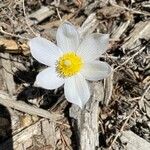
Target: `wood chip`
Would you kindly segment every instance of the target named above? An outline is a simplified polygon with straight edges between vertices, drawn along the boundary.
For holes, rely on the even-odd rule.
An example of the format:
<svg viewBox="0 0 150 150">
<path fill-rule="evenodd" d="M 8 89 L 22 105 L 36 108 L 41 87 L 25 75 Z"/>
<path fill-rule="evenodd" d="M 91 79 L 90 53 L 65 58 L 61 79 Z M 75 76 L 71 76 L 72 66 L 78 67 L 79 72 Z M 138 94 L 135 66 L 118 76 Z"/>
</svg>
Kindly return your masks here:
<svg viewBox="0 0 150 150">
<path fill-rule="evenodd" d="M 126 143 L 126 145 L 125 149 L 128 150 L 149 150 L 150 148 L 150 143 L 145 140 L 137 135 L 131 131 L 125 131 L 121 134 L 123 135 L 120 137 L 122 143 Z"/>
<path fill-rule="evenodd" d="M 29 25 L 37 24 L 41 22 L 45 19 L 49 17 L 55 13 L 53 10 L 47 7 L 41 7 L 40 9 L 33 13 L 28 16 L 29 20 L 28 24 L 29 22 Z"/>
<path fill-rule="evenodd" d="M 136 24 L 134 28 L 131 32 L 127 39 L 125 40 L 126 42 L 122 47 L 126 49 L 129 49 L 135 47 L 135 45 L 138 45 L 139 39 L 145 38 L 143 39 L 149 40 L 150 38 L 150 22 L 148 21 L 145 22 L 140 22 L 137 24 Z"/>
<path fill-rule="evenodd" d="M 2 78 L 3 76 L 3 81 L 5 82 L 7 89 L 11 97 L 12 96 L 15 94 L 15 84 L 13 79 L 12 66 L 10 59 L 9 61 L 10 57 L 9 59 L 9 54 L 7 53 L 0 53 L 0 57 L 1 56 L 7 59 L 1 59 L 1 63 L 3 68 L 2 69 L 3 73 Z"/>
<path fill-rule="evenodd" d="M 115 40 L 119 40 L 122 35 L 126 30 L 130 24 L 131 22 L 131 20 L 127 20 L 129 21 L 124 22 L 119 25 L 120 26 L 114 29 L 111 37 Z"/>
<path fill-rule="evenodd" d="M 113 71 L 110 76 L 104 80 L 104 92 L 105 90 L 104 95 L 104 99 L 103 103 L 107 106 L 109 103 L 109 102 L 111 99 L 113 87 Z"/>
<path fill-rule="evenodd" d="M 0 43 L 1 51 L 4 52 L 15 54 L 22 53 L 26 55 L 29 53 L 29 46 L 28 48 L 27 44 L 23 43 L 25 44 L 18 44 L 15 40 L 3 38 L 0 38 Z"/>
<path fill-rule="evenodd" d="M 89 15 L 88 18 L 87 18 L 79 29 L 79 33 L 84 37 L 86 35 L 90 34 L 97 28 L 98 24 L 99 24 L 97 20 L 96 15 L 97 14 L 93 13 Z"/>
<path fill-rule="evenodd" d="M 5 51 L 5 49 L 9 51 L 13 51 L 11 52 L 16 51 L 18 50 L 18 46 L 16 42 L 15 41 L 10 39 L 0 38 L 0 47 L 2 47 Z"/>
</svg>

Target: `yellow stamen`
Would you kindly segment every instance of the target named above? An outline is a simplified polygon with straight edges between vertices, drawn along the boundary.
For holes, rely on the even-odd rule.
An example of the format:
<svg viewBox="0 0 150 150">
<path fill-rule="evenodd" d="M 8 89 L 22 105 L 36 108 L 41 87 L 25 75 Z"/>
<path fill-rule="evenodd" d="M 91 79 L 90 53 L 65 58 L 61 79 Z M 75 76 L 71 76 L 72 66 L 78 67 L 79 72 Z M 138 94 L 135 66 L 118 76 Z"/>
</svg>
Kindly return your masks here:
<svg viewBox="0 0 150 150">
<path fill-rule="evenodd" d="M 59 59 L 56 64 L 56 70 L 58 74 L 62 77 L 69 77 L 76 74 L 80 71 L 83 66 L 83 61 L 80 56 L 79 56 L 74 52 L 69 52 L 65 53 L 63 56 L 62 55 Z"/>
</svg>

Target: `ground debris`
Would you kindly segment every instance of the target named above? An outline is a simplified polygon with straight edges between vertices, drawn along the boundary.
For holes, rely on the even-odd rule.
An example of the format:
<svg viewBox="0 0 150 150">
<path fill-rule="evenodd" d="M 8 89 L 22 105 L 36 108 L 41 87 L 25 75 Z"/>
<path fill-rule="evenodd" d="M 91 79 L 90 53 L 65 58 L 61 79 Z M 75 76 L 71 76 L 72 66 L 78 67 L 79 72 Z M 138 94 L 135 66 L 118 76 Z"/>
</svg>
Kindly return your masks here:
<svg viewBox="0 0 150 150">
<path fill-rule="evenodd" d="M 121 1 L 115 0 L 45 0 L 26 0 L 8 1 L 0 0 L 0 150 L 13 150 L 30 150 L 73 150 L 71 149 L 92 150 L 99 149 L 104 150 L 108 149 L 122 150 L 131 149 L 148 150 L 150 141 L 150 90 L 146 91 L 150 85 L 150 23 L 149 19 L 150 15 L 150 3 L 147 1 L 135 0 L 129 1 L 125 0 Z M 31 37 L 40 36 L 55 42 L 57 29 L 61 22 L 67 20 L 76 25 L 82 37 L 92 33 L 110 33 L 110 43 L 107 52 L 99 58 L 102 61 L 106 61 L 111 65 L 114 70 L 111 76 L 103 81 L 91 83 L 93 92 L 90 102 L 86 105 L 84 111 L 79 108 L 68 103 L 65 98 L 63 88 L 52 91 L 46 90 L 40 88 L 34 87 L 34 83 L 37 73 L 45 67 L 31 57 L 27 42 Z M 58 118 L 57 114 L 62 116 Z M 52 113 L 53 119 L 51 118 Z"/>
</svg>

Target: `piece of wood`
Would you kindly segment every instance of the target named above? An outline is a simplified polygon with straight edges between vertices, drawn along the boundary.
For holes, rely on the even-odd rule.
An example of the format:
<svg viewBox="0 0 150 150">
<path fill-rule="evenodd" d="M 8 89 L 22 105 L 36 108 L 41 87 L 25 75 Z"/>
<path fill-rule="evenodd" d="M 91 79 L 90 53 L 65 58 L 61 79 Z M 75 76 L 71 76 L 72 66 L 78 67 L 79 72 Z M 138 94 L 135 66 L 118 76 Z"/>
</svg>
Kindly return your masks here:
<svg viewBox="0 0 150 150">
<path fill-rule="evenodd" d="M 74 122 L 73 126 L 74 126 L 75 133 L 77 137 L 78 142 L 77 145 L 78 145 L 77 149 L 82 150 L 95 150 L 99 145 L 99 118 L 99 102 L 103 100 L 104 96 L 104 92 L 102 82 L 93 82 L 91 88 L 92 92 L 91 95 L 92 95 L 88 102 L 85 106 L 85 108 L 81 109 L 78 106 L 74 105 L 71 107 L 70 112 L 70 117 L 72 118 L 72 122 Z"/>
<path fill-rule="evenodd" d="M 10 62 L 9 58 L 10 60 L 9 53 L 0 53 L 0 56 L 5 58 L 7 59 L 1 59 L 2 69 L 2 74 L 3 80 L 5 83 L 8 91 L 11 97 L 12 96 L 15 94 L 15 84 L 13 78 L 12 67 L 11 60 Z"/>
<path fill-rule="evenodd" d="M 29 105 L 21 101 L 18 101 L 14 100 L 7 95 L 2 92 L 0 92 L 0 104 L 6 107 L 9 107 L 15 109 L 19 111 L 33 115 L 35 115 L 49 119 L 52 121 L 56 122 L 57 120 L 62 118 L 62 116 L 58 114 L 51 113 L 45 110 Z"/>
<path fill-rule="evenodd" d="M 97 28 L 98 24 L 99 24 L 97 20 L 96 15 L 97 14 L 93 13 L 89 15 L 87 19 L 86 19 L 82 25 L 78 30 L 80 34 L 80 36 L 81 34 L 83 38 L 84 36 L 90 34 Z"/>
<path fill-rule="evenodd" d="M 40 9 L 33 13 L 28 16 L 29 20 L 28 19 L 28 23 L 31 27 L 31 25 L 37 24 L 41 22 L 45 19 L 49 17 L 55 13 L 55 11 L 48 7 L 41 7 Z"/>
<path fill-rule="evenodd" d="M 122 35 L 126 30 L 129 26 L 131 22 L 131 20 L 127 20 L 129 21 L 124 22 L 119 25 L 119 27 L 115 27 L 113 30 L 112 36 L 110 36 L 114 39 L 112 40 L 119 40 Z"/>
<path fill-rule="evenodd" d="M 126 145 L 125 149 L 128 150 L 150 150 L 150 143 L 145 140 L 137 135 L 131 131 L 125 131 L 122 133 L 122 137 L 121 135 L 120 139 L 122 143 L 127 143 L 124 145 Z"/>
<path fill-rule="evenodd" d="M 109 103 L 111 99 L 113 87 L 113 71 L 108 78 L 107 76 L 106 80 L 105 78 L 104 81 L 104 97 L 103 104 L 105 104 L 107 106 Z"/>
<path fill-rule="evenodd" d="M 2 67 L 3 69 L 1 59 L 0 61 L 0 90 L 2 90 L 6 91 L 6 89 L 7 91 L 6 86 L 3 79 L 3 72 Z"/>
<path fill-rule="evenodd" d="M 1 50 L 3 46 L 4 51 L 5 49 L 10 51 L 14 51 L 18 50 L 18 46 L 16 42 L 13 40 L 12 39 L 0 38 L 0 44 Z"/>
<path fill-rule="evenodd" d="M 15 54 L 23 53 L 25 55 L 29 54 L 29 46 L 28 48 L 27 44 L 23 43 L 25 44 L 18 44 L 15 40 L 3 38 L 1 36 L 0 41 L 0 47 L 1 47 L 0 51 L 3 52 Z"/>
<path fill-rule="evenodd" d="M 135 47 L 135 46 L 140 44 L 139 41 L 139 40 L 143 38 L 147 40 L 149 40 L 150 38 L 150 21 L 142 22 L 142 21 L 138 23 L 137 23 L 134 28 L 130 33 L 130 35 L 124 40 L 126 41 L 125 44 L 123 44 L 122 48 L 126 49 L 130 49 L 134 47 Z"/>
<path fill-rule="evenodd" d="M 50 120 L 46 120 L 44 121 L 43 121 L 41 125 L 42 125 L 42 132 L 46 140 L 46 145 L 50 145 L 54 148 L 52 149 L 56 149 L 58 135 L 56 138 L 56 123 L 52 122 L 48 121 Z"/>
</svg>

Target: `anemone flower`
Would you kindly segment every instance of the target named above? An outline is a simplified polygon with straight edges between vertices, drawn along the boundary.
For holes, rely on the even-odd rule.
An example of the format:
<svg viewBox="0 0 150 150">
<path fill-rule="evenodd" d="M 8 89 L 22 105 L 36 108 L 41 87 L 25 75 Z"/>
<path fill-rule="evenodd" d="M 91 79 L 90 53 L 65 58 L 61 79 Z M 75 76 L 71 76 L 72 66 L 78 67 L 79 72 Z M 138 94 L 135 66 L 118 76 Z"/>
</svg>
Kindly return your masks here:
<svg viewBox="0 0 150 150">
<path fill-rule="evenodd" d="M 41 37 L 36 37 L 32 39 L 28 42 L 31 52 L 32 56 L 38 61 L 43 64 L 44 64 L 48 67 L 42 71 L 37 75 L 36 80 L 34 86 L 41 87 L 45 89 L 53 90 L 58 88 L 64 84 L 64 90 L 65 96 L 68 101 L 81 107 L 82 108 L 90 98 L 90 90 L 88 85 L 88 81 L 95 81 L 107 78 L 111 71 L 111 68 L 109 64 L 105 62 L 99 61 L 98 58 L 107 50 L 109 41 L 109 34 L 92 34 L 85 37 L 81 39 L 81 38 L 76 28 L 69 22 L 65 22 L 60 25 L 57 31 L 56 37 L 57 45 L 48 40 Z"/>
</svg>

